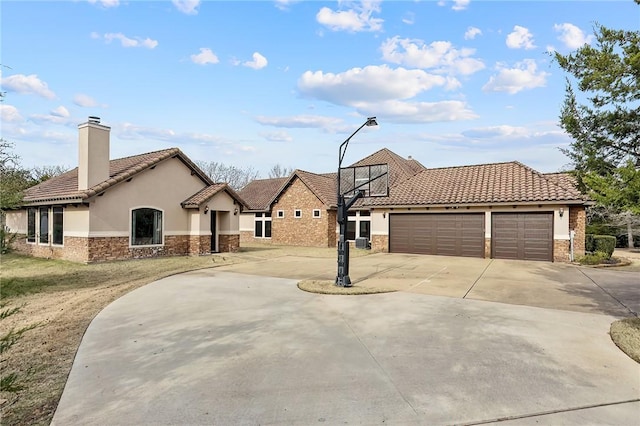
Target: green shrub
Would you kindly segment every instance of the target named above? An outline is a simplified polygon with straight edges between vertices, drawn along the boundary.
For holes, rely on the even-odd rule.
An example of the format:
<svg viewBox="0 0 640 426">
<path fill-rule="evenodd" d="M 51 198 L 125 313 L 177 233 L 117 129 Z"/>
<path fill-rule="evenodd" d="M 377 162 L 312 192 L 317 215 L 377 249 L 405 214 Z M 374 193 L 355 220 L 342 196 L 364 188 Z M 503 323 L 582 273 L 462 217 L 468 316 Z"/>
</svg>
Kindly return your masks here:
<svg viewBox="0 0 640 426">
<path fill-rule="evenodd" d="M 596 251 L 595 248 L 595 244 L 594 239 L 595 235 L 593 234 L 586 234 L 585 237 L 585 251 L 588 253 L 592 253 Z"/>
<path fill-rule="evenodd" d="M 615 248 L 616 244 L 616 238 L 612 236 L 604 235 L 594 235 L 593 237 L 594 247 L 593 252 L 602 252 L 607 255 L 607 259 L 611 258 Z"/>
<path fill-rule="evenodd" d="M 578 262 L 582 265 L 595 265 L 603 263 L 611 257 L 604 252 L 598 251 L 578 258 Z"/>
<path fill-rule="evenodd" d="M 0 254 L 6 254 L 11 251 L 13 242 L 14 242 L 18 234 L 9 232 L 4 229 L 0 229 Z"/>
</svg>

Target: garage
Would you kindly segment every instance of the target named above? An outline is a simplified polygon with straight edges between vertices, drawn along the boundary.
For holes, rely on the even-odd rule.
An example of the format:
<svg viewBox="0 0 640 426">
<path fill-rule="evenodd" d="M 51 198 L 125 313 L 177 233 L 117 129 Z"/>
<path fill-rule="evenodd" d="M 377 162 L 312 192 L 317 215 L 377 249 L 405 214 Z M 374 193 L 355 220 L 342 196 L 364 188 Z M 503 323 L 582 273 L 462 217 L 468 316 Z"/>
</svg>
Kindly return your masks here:
<svg viewBox="0 0 640 426">
<path fill-rule="evenodd" d="M 389 219 L 389 251 L 396 253 L 407 253 L 474 257 L 484 257 L 484 213 L 426 214 L 390 214 Z"/>
<path fill-rule="evenodd" d="M 553 212 L 543 212 L 539 213 L 492 213 L 492 258 L 507 259 L 553 261 Z"/>
</svg>

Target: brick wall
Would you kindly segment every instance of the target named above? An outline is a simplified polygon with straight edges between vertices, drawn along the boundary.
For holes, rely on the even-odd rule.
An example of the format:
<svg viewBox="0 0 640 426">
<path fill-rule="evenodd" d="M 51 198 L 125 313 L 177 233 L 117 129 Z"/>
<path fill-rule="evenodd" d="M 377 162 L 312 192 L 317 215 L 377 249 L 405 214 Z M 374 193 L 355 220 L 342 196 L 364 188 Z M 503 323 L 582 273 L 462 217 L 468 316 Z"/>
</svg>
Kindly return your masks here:
<svg viewBox="0 0 640 426">
<path fill-rule="evenodd" d="M 585 243 L 586 221 L 586 214 L 584 206 L 579 206 L 573 207 L 573 206 L 569 208 L 569 229 L 575 231 L 574 244 L 574 256 L 583 256 L 585 253 Z"/>
<path fill-rule="evenodd" d="M 295 178 L 291 185 L 285 189 L 272 209 L 272 244 L 282 245 L 327 247 L 335 246 L 335 212 L 328 212 L 323 204 L 300 179 Z M 313 209 L 319 209 L 321 218 L 313 218 Z M 294 218 L 294 212 L 298 208 L 302 213 L 302 218 Z M 284 218 L 277 218 L 277 210 L 284 210 Z"/>
<path fill-rule="evenodd" d="M 189 255 L 195 256 L 209 254 L 211 251 L 211 235 L 190 235 L 189 238 Z"/>
<path fill-rule="evenodd" d="M 237 252 L 240 247 L 240 234 L 234 234 L 232 235 L 219 235 L 218 240 L 219 252 Z"/>
</svg>

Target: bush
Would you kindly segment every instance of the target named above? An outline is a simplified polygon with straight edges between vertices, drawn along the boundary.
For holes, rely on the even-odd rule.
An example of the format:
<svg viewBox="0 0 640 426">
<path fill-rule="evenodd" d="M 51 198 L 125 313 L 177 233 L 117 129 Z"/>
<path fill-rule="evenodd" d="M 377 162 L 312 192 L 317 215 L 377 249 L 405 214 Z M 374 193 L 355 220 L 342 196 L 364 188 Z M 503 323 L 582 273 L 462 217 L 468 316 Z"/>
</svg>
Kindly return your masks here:
<svg viewBox="0 0 640 426">
<path fill-rule="evenodd" d="M 597 265 L 603 263 L 611 257 L 606 254 L 608 253 L 598 251 L 594 253 L 588 254 L 579 258 L 578 257 L 578 262 L 582 265 Z"/>
<path fill-rule="evenodd" d="M 13 242 L 14 242 L 18 234 L 14 233 L 10 233 L 4 229 L 0 229 L 0 254 L 6 254 L 11 251 Z"/>
<path fill-rule="evenodd" d="M 614 236 L 604 235 L 597 235 L 587 234 L 585 238 L 585 248 L 586 252 L 590 253 L 594 253 L 601 252 L 605 254 L 607 259 L 611 258 L 611 257 L 616 246 L 616 239 Z"/>
</svg>

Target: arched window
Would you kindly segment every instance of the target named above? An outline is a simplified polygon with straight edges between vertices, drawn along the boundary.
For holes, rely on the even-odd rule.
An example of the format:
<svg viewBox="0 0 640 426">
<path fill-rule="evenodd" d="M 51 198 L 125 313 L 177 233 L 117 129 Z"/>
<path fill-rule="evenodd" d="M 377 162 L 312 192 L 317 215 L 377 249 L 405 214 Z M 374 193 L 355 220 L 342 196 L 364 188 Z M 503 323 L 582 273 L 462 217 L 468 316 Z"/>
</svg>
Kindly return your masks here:
<svg viewBox="0 0 640 426">
<path fill-rule="evenodd" d="M 162 222 L 162 211 L 151 208 L 140 208 L 138 209 L 132 210 L 131 233 L 131 245 L 163 245 L 162 231 L 163 227 Z"/>
</svg>

